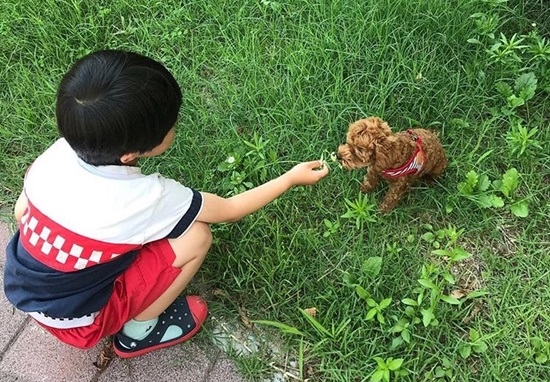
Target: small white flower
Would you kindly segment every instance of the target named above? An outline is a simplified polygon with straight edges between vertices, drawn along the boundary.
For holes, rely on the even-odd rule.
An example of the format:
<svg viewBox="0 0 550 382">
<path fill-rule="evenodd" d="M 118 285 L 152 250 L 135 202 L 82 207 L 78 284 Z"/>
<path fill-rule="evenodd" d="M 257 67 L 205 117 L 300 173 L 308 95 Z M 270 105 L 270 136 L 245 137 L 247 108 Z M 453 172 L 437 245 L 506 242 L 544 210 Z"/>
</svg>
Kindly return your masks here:
<svg viewBox="0 0 550 382">
<path fill-rule="evenodd" d="M 235 162 L 235 158 L 232 156 L 231 156 L 227 158 L 226 161 L 227 163 L 231 164 Z"/>
</svg>

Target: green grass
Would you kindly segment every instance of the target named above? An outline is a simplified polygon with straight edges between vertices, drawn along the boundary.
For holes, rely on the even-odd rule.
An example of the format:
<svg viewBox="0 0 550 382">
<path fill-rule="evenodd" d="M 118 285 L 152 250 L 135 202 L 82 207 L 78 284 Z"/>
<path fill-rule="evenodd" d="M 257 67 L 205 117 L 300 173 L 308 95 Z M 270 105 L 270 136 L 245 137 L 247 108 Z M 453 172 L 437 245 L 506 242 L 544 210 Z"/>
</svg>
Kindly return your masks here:
<svg viewBox="0 0 550 382">
<path fill-rule="evenodd" d="M 62 75 L 78 57 L 104 47 L 131 49 L 164 61 L 182 85 L 184 100 L 175 143 L 167 155 L 144 162 L 144 171 L 159 171 L 195 188 L 225 195 L 244 184 L 228 182 L 238 172 L 256 185 L 303 161 L 329 155 L 344 138 L 348 123 L 363 116 L 380 115 L 398 131 L 418 124 L 438 130 L 451 162 L 444 177 L 431 188 L 419 183 L 392 214 L 378 215 L 357 230 L 354 220 L 340 217 L 348 210 L 344 200 L 356 200 L 363 171 L 345 172 L 332 165 L 331 175 L 316 187 L 293 189 L 275 202 L 237 224 L 213 226 L 215 245 L 191 288 L 207 296 L 214 316 L 237 317 L 237 305 L 246 309 L 251 319 L 279 322 L 299 329 L 304 336 L 281 335 L 279 339 L 292 357 L 302 356 L 303 379 L 326 381 L 368 381 L 377 366 L 374 357 L 403 359 L 404 381 L 430 381 L 429 372 L 439 366 L 449 368 L 452 381 L 550 381 L 550 362 L 535 363 L 534 336 L 547 340 L 550 329 L 550 228 L 548 222 L 550 211 L 550 53 L 537 58 L 526 47 L 518 51 L 518 59 L 495 62 L 487 51 L 503 34 L 508 38 L 538 32 L 523 42 L 550 39 L 550 11 L 543 1 L 344 0 L 302 1 L 196 1 L 184 6 L 175 1 L 14 1 L 0 4 L 0 177 L 0 209 L 9 210 L 21 189 L 25 168 L 57 137 L 54 116 L 55 91 Z M 436 310 L 437 326 L 414 325 L 409 343 L 393 349 L 391 327 L 406 314 L 402 298 L 416 298 L 423 264 L 444 266 L 421 235 L 451 226 L 464 230 L 453 247 L 463 248 L 474 256 L 456 266 L 457 287 L 441 282 L 446 294 L 455 289 L 479 288 L 489 294 L 457 305 L 440 302 Z M 527 200 L 530 208 L 528 218 L 514 217 L 507 208 L 481 208 L 458 193 L 457 186 L 471 169 L 494 180 L 513 167 L 519 171 L 521 181 L 512 201 Z M 495 86 L 501 81 L 513 86 L 520 74 L 532 72 L 538 80 L 534 97 L 513 111 L 512 118 L 521 118 L 529 128 L 539 127 L 534 139 L 541 143 L 518 158 L 505 138 L 511 130 L 510 118 L 502 114 L 506 101 Z M 391 305 L 383 311 L 387 323 L 366 320 L 368 305 L 345 280 L 352 274 L 376 301 L 391 297 Z M 254 381 L 271 369 L 268 351 L 240 360 L 242 373 Z M 464 359 L 460 354 L 471 328 L 479 332 L 488 349 Z M 298 309 L 317 307 L 317 319 L 324 328 L 343 327 L 336 337 L 317 331 Z M 382 256 L 382 269 L 374 277 L 361 269 L 366 258 Z M 220 171 L 217 166 L 236 153 L 247 157 L 234 168 Z M 324 238 L 324 219 L 340 223 L 339 229 Z M 385 190 L 382 186 L 368 201 L 372 204 L 381 198 Z M 244 143 L 260 141 L 265 145 L 255 151 Z M 496 16 L 482 34 L 484 16 Z M 214 290 L 224 290 L 229 297 L 221 298 Z M 467 40 L 477 37 L 479 45 Z"/>
</svg>

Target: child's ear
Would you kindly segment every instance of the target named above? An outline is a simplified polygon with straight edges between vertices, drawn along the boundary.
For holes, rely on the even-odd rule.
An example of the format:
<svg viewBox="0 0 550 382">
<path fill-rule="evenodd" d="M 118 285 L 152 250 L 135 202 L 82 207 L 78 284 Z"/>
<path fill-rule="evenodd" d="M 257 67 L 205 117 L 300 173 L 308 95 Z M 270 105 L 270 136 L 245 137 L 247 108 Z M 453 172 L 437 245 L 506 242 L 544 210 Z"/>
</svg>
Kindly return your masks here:
<svg viewBox="0 0 550 382">
<path fill-rule="evenodd" d="M 132 153 L 124 154 L 120 159 L 121 163 L 126 164 L 130 164 L 135 161 L 139 158 L 139 153 L 135 152 L 137 153 Z"/>
</svg>

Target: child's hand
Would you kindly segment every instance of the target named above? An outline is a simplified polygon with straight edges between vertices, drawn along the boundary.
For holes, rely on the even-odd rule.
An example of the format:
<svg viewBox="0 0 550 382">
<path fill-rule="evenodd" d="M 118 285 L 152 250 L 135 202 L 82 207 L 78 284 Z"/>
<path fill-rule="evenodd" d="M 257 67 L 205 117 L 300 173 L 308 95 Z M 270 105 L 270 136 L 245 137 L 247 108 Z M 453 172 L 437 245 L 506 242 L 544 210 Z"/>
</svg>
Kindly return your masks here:
<svg viewBox="0 0 550 382">
<path fill-rule="evenodd" d="M 316 183 L 321 179 L 326 176 L 329 172 L 328 166 L 322 161 L 316 160 L 317 161 L 304 162 L 297 165 L 287 172 L 286 174 L 289 178 L 292 185 L 295 186 L 312 185 Z"/>
</svg>

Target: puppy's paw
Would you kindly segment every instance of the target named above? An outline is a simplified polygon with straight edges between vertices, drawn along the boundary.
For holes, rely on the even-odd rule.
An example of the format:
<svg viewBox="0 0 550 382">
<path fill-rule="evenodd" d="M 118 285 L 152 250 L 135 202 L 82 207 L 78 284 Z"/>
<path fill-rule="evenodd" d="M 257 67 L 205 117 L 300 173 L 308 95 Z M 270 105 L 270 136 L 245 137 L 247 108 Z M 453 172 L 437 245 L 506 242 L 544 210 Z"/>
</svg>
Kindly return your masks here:
<svg viewBox="0 0 550 382">
<path fill-rule="evenodd" d="M 382 213 L 387 213 L 391 211 L 395 206 L 390 205 L 386 203 L 381 203 L 379 206 L 379 211 Z"/>
<path fill-rule="evenodd" d="M 362 183 L 360 188 L 362 192 L 367 193 L 371 192 L 376 188 L 376 184 L 373 184 L 369 182 Z"/>
</svg>

